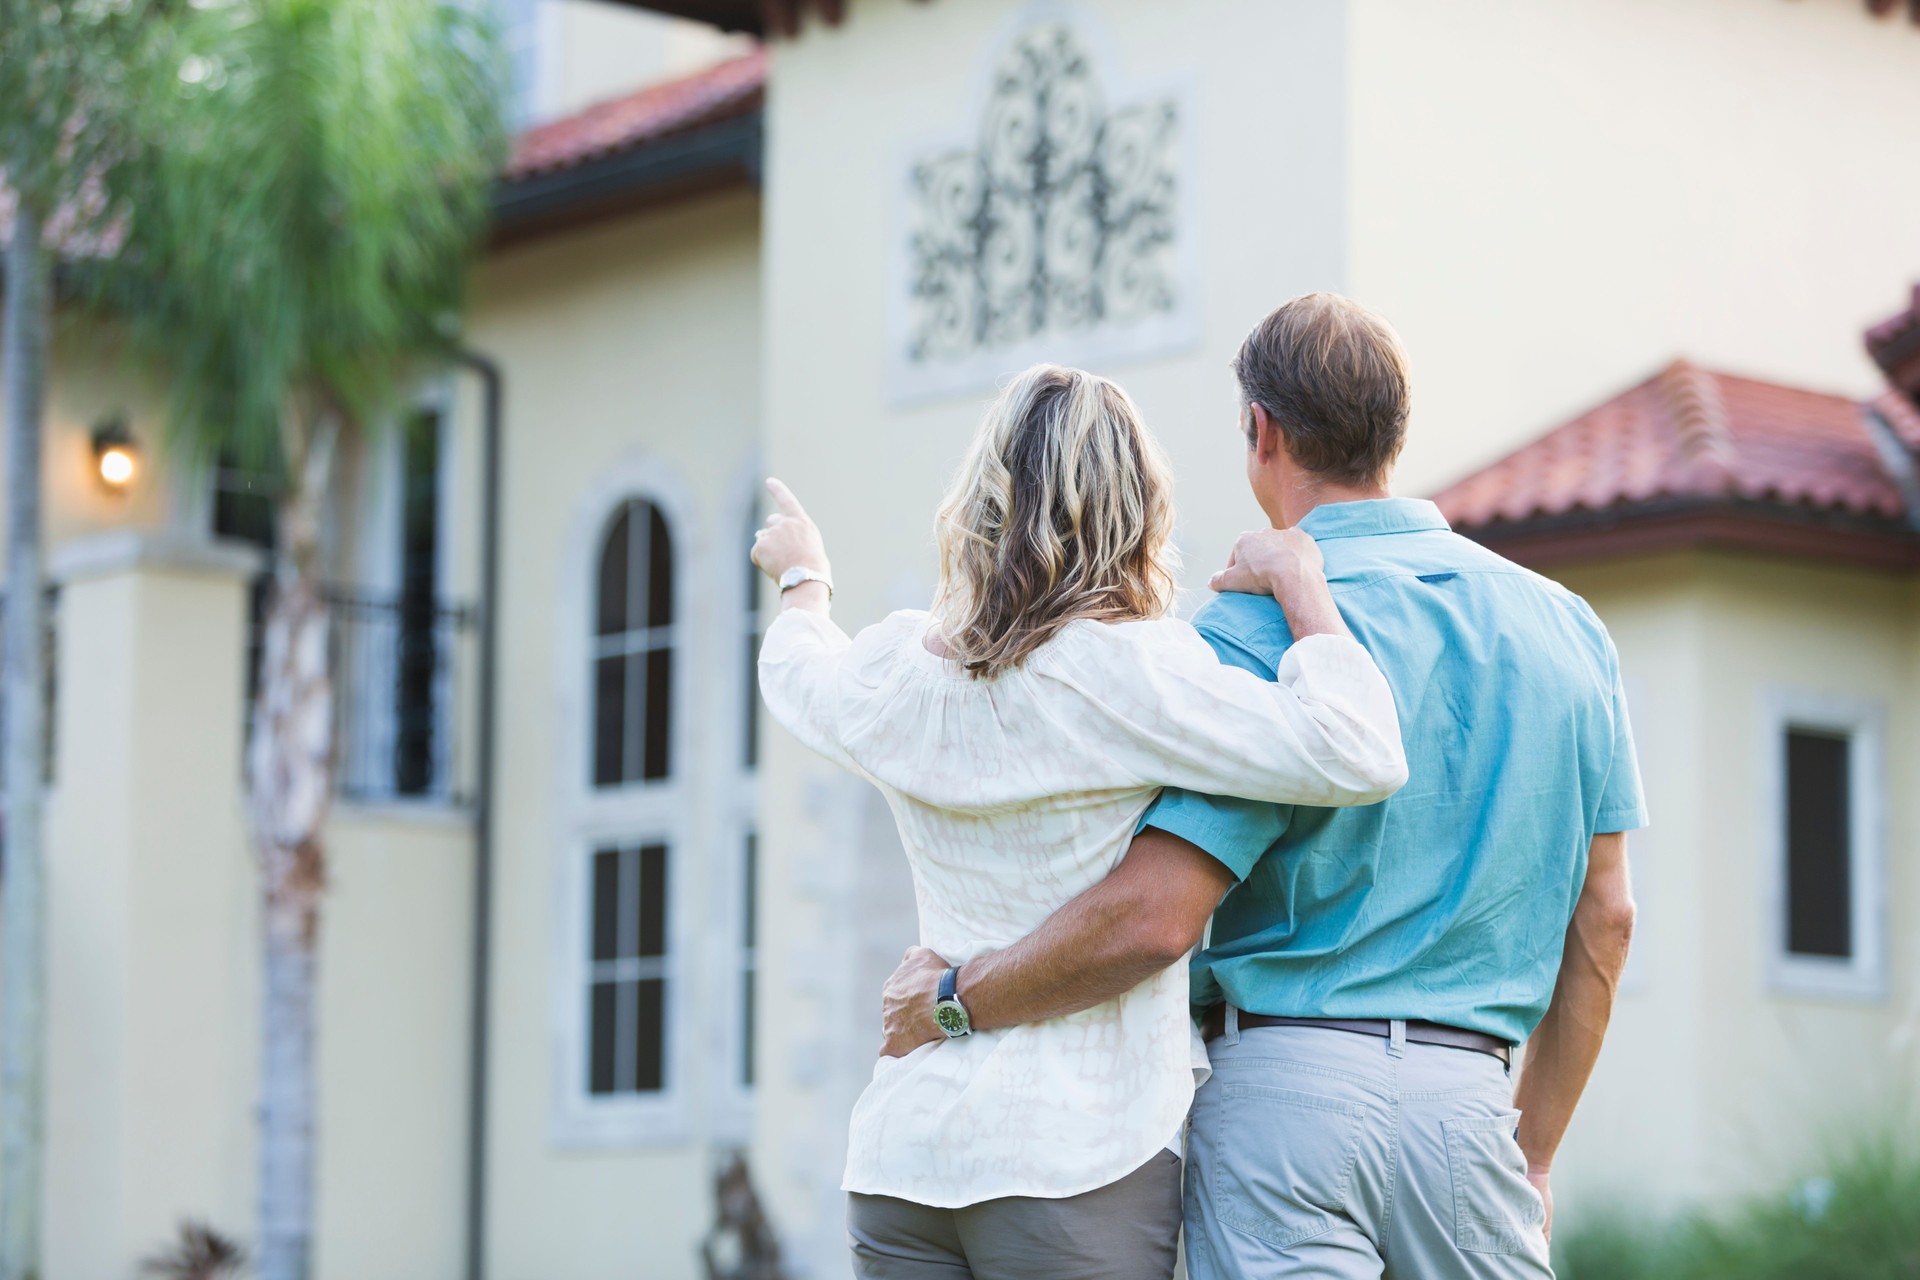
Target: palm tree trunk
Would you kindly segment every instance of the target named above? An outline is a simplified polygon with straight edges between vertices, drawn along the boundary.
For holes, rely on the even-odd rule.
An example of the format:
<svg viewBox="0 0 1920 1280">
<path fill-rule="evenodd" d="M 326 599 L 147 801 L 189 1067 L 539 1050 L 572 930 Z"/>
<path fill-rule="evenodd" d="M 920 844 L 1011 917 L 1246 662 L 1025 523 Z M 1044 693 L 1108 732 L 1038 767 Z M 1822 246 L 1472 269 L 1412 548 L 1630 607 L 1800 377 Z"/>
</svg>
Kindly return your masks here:
<svg viewBox="0 0 1920 1280">
<path fill-rule="evenodd" d="M 320 834 L 332 792 L 333 704 L 326 609 L 321 590 L 321 530 L 330 488 L 333 430 L 323 427 L 299 434 L 301 447 L 290 450 L 293 483 L 279 510 L 280 542 L 273 589 L 265 620 L 263 656 L 249 755 L 249 799 L 263 873 L 265 965 L 259 1201 L 259 1274 L 262 1280 L 309 1280 L 314 1214 L 315 1077 L 314 1072 L 315 958 L 325 863 Z"/>
<path fill-rule="evenodd" d="M 40 493 L 42 398 L 48 312 L 48 270 L 38 213 L 24 198 L 18 202 L 6 261 L 4 353 L 0 365 L 5 391 L 7 467 L 7 571 L 0 697 L 4 697 L 4 847 L 0 849 L 4 903 L 4 992 L 0 994 L 0 1202 L 0 1280 L 34 1280 L 39 1274 L 45 1075 L 45 900 L 41 792 L 45 775 L 45 635 Z"/>
</svg>

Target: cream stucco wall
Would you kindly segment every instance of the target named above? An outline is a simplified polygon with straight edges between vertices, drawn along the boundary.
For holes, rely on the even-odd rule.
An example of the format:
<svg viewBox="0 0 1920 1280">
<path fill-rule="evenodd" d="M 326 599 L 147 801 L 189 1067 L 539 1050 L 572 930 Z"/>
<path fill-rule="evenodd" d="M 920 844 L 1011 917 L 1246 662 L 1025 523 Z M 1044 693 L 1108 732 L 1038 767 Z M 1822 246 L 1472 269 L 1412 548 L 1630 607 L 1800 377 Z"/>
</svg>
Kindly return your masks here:
<svg viewBox="0 0 1920 1280">
<path fill-rule="evenodd" d="M 1881 385 L 1861 346 L 1861 330 L 1897 309 L 1920 266 L 1920 229 L 1905 212 L 1920 194 L 1920 174 L 1890 159 L 1905 152 L 1902 122 L 1920 108 L 1920 32 L 1907 23 L 1871 21 L 1852 0 L 1598 0 L 1545 4 L 1520 0 L 1353 0 L 1349 10 L 1350 291 L 1394 320 L 1411 350 L 1418 399 L 1403 481 L 1422 492 L 1459 476 L 1681 355 L 1786 383 L 1866 395 Z"/>
<path fill-rule="evenodd" d="M 1876 383 L 1858 348 L 1860 329 L 1896 306 L 1920 264 L 1920 235 L 1900 213 L 1913 176 L 1887 172 L 1904 103 L 1920 94 L 1920 36 L 1840 0 L 1523 3 L 1141 3 L 912 5 L 900 0 L 855 0 L 846 23 L 776 46 L 768 120 L 766 266 L 768 459 L 821 518 L 835 560 L 840 615 L 852 627 L 927 598 L 932 582 L 930 510 L 992 388 L 902 402 L 889 391 L 889 353 L 898 341 L 900 191 L 909 158 L 941 139 L 968 140 L 995 45 L 1023 21 L 1065 15 L 1091 46 L 1110 97 L 1187 77 L 1192 135 L 1181 161 L 1194 242 L 1195 342 L 1151 357 L 1095 364 L 1127 385 L 1168 446 L 1180 478 L 1181 538 L 1194 584 L 1240 529 L 1260 519 L 1244 492 L 1226 361 L 1249 325 L 1275 303 L 1306 289 L 1342 289 L 1382 309 L 1406 334 L 1415 366 L 1415 417 L 1400 488 L 1426 492 L 1681 354 L 1766 376 L 1865 393 Z M 763 774 L 768 890 L 785 908 L 766 924 L 770 947 L 802 967 L 764 1085 L 755 1157 L 778 1214 L 816 1269 L 837 1266 L 837 1124 L 863 1075 L 875 1010 L 854 953 L 901 932 L 897 918 L 856 913 L 862 897 L 896 893 L 860 793 L 781 738 Z M 1646 1098 L 1646 1084 L 1673 1069 L 1702 1080 L 1719 1061 L 1715 1040 L 1664 1030 L 1697 1018 L 1738 959 L 1691 940 L 1682 921 L 1716 875 L 1688 854 L 1720 805 L 1745 801 L 1727 777 L 1708 796 L 1668 783 L 1660 827 L 1638 841 L 1650 865 L 1648 935 L 1616 1056 L 1636 1063 L 1595 1087 L 1622 1092 L 1576 1142 L 1597 1187 L 1660 1134 L 1724 1135 L 1731 1118 L 1693 1106 L 1693 1092 Z M 1706 675 L 1712 640 L 1743 627 L 1712 615 L 1726 600 L 1651 582 L 1613 606 L 1636 654 L 1628 671 L 1669 729 L 1650 737 L 1649 755 L 1666 778 L 1712 777 L 1729 729 Z M 1678 1160 L 1642 1180 L 1665 1195 L 1701 1189 L 1710 1170 Z M 1775 652 L 1767 631 L 1731 641 Z"/>
<path fill-rule="evenodd" d="M 1642 912 L 1633 965 L 1602 1063 L 1561 1159 L 1567 1214 L 1608 1204 L 1717 1199 L 1811 1172 L 1828 1150 L 1910 1112 L 1920 1086 L 1914 1035 L 1920 959 L 1911 922 L 1920 914 L 1920 829 L 1908 779 L 1920 765 L 1916 752 L 1915 588 L 1899 576 L 1725 555 L 1679 555 L 1568 570 L 1557 575 L 1588 598 L 1614 633 L 1627 679 L 1653 823 L 1631 846 Z M 1781 990 L 1768 976 L 1769 949 L 1778 935 L 1773 911 L 1775 799 L 1765 747 L 1778 729 L 1767 706 L 1781 692 L 1872 703 L 1884 713 L 1885 759 L 1874 785 L 1885 801 L 1887 983 L 1884 995 L 1870 998 L 1816 997 Z"/>
<path fill-rule="evenodd" d="M 130 531 L 72 541 L 53 561 L 59 581 L 56 770 L 48 814 L 50 992 L 46 1255 L 48 1280 L 113 1280 L 168 1242 L 181 1219 L 199 1219 L 244 1240 L 254 1233 L 255 1113 L 260 1052 L 256 870 L 247 838 L 240 786 L 248 555 Z M 331 882 L 320 947 L 317 1277 L 401 1280 L 454 1273 L 459 1264 L 464 1127 L 470 830 L 462 817 L 343 808 L 330 828 Z"/>
<path fill-rule="evenodd" d="M 537 119 L 555 118 L 648 84 L 689 74 L 751 48 L 750 37 L 724 34 L 707 25 L 595 0 L 538 0 L 535 20 L 537 89 L 534 110 Z"/>
<path fill-rule="evenodd" d="M 747 522 L 761 414 L 758 197 L 745 193 L 719 196 L 519 248 L 489 260 L 477 283 L 471 341 L 502 365 L 506 390 L 498 818 L 488 1248 L 494 1280 L 542 1280 L 546 1277 L 692 1277 L 695 1242 L 712 1220 L 712 1179 L 720 1143 L 745 1137 L 729 1088 L 738 975 L 726 952 L 736 922 L 738 845 L 747 816 L 738 766 L 743 709 Z M 675 792 L 662 820 L 674 840 L 669 875 L 675 959 L 670 1071 L 676 1099 L 653 1137 L 599 1140 L 555 1128 L 559 1018 L 585 989 L 567 986 L 566 913 L 578 908 L 568 863 L 586 858 L 592 837 L 648 834 L 655 819 L 587 793 L 588 580 L 614 505 L 631 496 L 657 500 L 672 520 L 678 560 Z"/>
</svg>

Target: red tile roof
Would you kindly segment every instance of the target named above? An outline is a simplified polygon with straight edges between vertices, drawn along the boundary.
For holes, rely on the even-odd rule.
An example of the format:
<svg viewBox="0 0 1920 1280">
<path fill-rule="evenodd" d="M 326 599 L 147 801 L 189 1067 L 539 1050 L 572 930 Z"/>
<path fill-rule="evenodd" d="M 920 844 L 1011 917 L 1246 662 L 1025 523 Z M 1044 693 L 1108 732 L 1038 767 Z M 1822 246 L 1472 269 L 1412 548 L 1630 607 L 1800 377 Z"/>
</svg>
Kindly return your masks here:
<svg viewBox="0 0 1920 1280">
<path fill-rule="evenodd" d="M 1586 513 L 1623 513 L 1684 503 L 1761 505 L 1786 511 L 1901 520 L 1906 514 L 1900 486 L 1886 468 L 1863 405 L 1854 400 L 1706 370 L 1683 360 L 1441 492 L 1435 499 L 1458 529 L 1469 532 Z M 1920 415 L 1903 401 L 1881 412 L 1910 445 L 1920 445 Z"/>
<path fill-rule="evenodd" d="M 628 95 L 596 104 L 573 115 L 529 129 L 519 136 L 502 176 L 509 183 L 575 167 L 621 152 L 632 150 L 676 133 L 757 111 L 764 101 L 767 61 L 765 50 L 757 50 L 681 79 L 653 85 Z"/>
</svg>

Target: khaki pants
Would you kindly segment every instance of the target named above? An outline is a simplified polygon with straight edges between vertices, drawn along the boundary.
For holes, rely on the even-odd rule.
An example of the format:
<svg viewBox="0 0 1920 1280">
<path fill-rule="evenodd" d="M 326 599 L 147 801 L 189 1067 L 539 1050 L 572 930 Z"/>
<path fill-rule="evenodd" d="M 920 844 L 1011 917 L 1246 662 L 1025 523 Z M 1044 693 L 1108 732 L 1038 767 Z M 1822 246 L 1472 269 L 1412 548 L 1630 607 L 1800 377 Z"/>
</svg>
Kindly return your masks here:
<svg viewBox="0 0 1920 1280">
<path fill-rule="evenodd" d="M 1275 1027 L 1236 1031 L 1233 1025 L 1208 1046 L 1215 1072 L 1197 1096 L 1188 1138 L 1185 1198 L 1187 1269 L 1192 1280 L 1553 1280 L 1543 1231 L 1544 1205 L 1525 1177 L 1508 1068 L 1489 1054 L 1319 1028 Z"/>
<path fill-rule="evenodd" d="M 863 1280 L 1168 1280 L 1173 1275 L 1180 1222 L 1181 1161 L 1165 1149 L 1133 1173 L 1105 1187 L 1064 1199 L 1007 1197 L 957 1209 L 938 1209 L 891 1197 L 851 1194 L 847 1224 L 854 1256 L 854 1275 Z"/>
</svg>

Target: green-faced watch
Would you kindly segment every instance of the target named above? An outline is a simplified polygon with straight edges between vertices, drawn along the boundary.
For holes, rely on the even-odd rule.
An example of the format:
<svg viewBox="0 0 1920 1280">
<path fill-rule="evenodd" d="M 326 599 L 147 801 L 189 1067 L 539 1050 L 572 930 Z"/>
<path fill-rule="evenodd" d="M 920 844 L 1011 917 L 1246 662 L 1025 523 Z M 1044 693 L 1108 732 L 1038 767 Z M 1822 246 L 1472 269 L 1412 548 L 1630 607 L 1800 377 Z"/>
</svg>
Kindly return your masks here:
<svg viewBox="0 0 1920 1280">
<path fill-rule="evenodd" d="M 934 1019 L 941 1030 L 950 1040 L 971 1034 L 970 1018 L 968 1012 L 957 996 L 957 983 L 958 967 L 950 967 L 942 975 L 934 1008 Z"/>
</svg>

